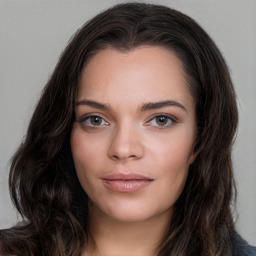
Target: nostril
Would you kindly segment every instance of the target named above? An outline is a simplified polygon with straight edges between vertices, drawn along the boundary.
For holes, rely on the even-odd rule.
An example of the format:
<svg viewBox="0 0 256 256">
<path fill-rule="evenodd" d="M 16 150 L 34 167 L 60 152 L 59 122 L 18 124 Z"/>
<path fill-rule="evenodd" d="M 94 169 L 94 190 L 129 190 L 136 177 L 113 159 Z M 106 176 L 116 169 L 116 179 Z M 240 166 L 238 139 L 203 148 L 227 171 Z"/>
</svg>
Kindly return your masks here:
<svg viewBox="0 0 256 256">
<path fill-rule="evenodd" d="M 137 158 L 137 156 L 135 155 L 131 155 L 127 157 L 123 157 L 116 155 L 112 155 L 112 159 L 115 160 L 123 160 L 127 159 L 125 160 Z"/>
<path fill-rule="evenodd" d="M 114 160 L 118 160 L 120 158 L 116 155 L 112 155 L 112 157 Z"/>
</svg>

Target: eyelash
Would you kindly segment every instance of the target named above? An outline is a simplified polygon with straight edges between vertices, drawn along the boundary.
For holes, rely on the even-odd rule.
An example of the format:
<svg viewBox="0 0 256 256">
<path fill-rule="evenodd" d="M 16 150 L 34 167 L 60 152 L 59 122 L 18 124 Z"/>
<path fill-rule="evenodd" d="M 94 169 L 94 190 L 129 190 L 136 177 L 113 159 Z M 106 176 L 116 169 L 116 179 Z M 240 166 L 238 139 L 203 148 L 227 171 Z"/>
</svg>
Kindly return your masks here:
<svg viewBox="0 0 256 256">
<path fill-rule="evenodd" d="M 150 120 L 146 122 L 145 126 L 149 126 L 151 125 L 159 129 L 163 129 L 168 128 L 174 124 L 178 122 L 177 118 L 171 115 L 167 114 L 156 114 L 158 115 L 154 115 Z M 82 116 L 78 121 L 79 123 L 83 123 L 86 127 L 95 129 L 96 128 L 101 128 L 101 127 L 110 125 L 102 116 L 95 114 L 89 114 L 85 116 Z M 168 121 L 167 122 L 167 123 L 162 125 L 156 124 L 154 124 L 152 125 L 152 122 L 156 123 L 157 122 L 157 118 L 163 118 Z M 98 125 L 92 124 L 92 118 L 98 118 L 100 122 L 100 124 Z M 101 123 L 104 122 L 104 124 Z M 89 121 L 90 123 L 87 122 Z"/>
</svg>

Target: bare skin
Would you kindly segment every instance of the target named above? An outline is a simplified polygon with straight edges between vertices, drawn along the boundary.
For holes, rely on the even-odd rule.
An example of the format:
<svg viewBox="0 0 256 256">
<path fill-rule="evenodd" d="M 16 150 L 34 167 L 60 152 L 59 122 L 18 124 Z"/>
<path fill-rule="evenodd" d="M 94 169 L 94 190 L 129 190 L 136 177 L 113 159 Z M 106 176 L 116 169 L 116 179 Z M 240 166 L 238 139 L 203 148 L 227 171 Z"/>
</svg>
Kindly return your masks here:
<svg viewBox="0 0 256 256">
<path fill-rule="evenodd" d="M 90 199 L 89 210 L 89 220 L 90 232 L 95 246 L 90 242 L 83 255 L 98 256 L 129 256 L 156 255 L 156 250 L 170 223 L 174 204 L 183 190 L 190 164 L 194 161 L 195 155 L 193 151 L 196 133 L 195 110 L 195 103 L 190 93 L 185 74 L 183 70 L 181 61 L 169 51 L 161 47 L 143 46 L 124 53 L 110 48 L 101 51 L 92 58 L 83 70 L 78 88 L 77 101 L 75 112 L 76 116 L 70 139 L 72 152 L 77 173 L 80 183 Z"/>
<path fill-rule="evenodd" d="M 91 223 L 93 223 L 92 233 L 92 237 L 94 238 L 97 245 L 96 248 L 92 246 L 88 247 L 84 256 L 116 256 L 120 255 L 127 256 L 155 255 L 155 251 L 163 235 L 163 229 L 164 231 L 169 224 L 165 222 L 171 217 L 166 213 L 167 217 L 163 215 L 161 219 L 157 218 L 148 219 L 142 222 L 132 223 L 118 222 L 109 218 L 98 212 L 98 214 L 94 212 Z M 104 225 L 104 228 L 101 226 Z"/>
</svg>

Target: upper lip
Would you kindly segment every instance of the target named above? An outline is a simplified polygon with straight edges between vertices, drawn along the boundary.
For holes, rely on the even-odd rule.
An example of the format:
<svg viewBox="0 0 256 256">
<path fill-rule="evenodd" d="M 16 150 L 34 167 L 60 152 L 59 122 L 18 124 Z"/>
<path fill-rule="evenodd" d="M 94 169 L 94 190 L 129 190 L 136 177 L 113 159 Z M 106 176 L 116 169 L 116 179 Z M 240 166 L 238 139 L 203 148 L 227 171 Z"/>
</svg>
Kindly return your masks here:
<svg viewBox="0 0 256 256">
<path fill-rule="evenodd" d="M 103 178 L 103 180 L 153 180 L 153 179 L 143 175 L 135 173 L 129 172 L 131 173 L 114 172 L 112 173 L 106 174 Z"/>
</svg>

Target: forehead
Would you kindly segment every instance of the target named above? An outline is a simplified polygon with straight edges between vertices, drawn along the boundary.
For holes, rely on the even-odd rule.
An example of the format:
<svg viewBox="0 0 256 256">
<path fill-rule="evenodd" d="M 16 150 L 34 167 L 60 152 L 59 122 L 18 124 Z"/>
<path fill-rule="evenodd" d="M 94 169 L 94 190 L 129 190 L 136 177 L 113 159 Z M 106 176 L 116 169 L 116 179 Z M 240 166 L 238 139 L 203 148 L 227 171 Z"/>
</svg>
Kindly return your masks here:
<svg viewBox="0 0 256 256">
<path fill-rule="evenodd" d="M 119 51 L 112 48 L 108 48 L 100 51 L 90 59 L 82 71 L 79 83 L 77 96 L 78 100 L 85 98 L 102 101 L 115 100 L 117 96 L 124 101 L 130 100 L 131 102 L 142 101 L 156 101 L 165 99 L 167 97 L 171 97 L 177 100 L 193 102 L 187 81 L 187 75 L 185 74 L 181 60 L 171 51 L 159 46 L 143 46 L 127 51 Z"/>
</svg>

